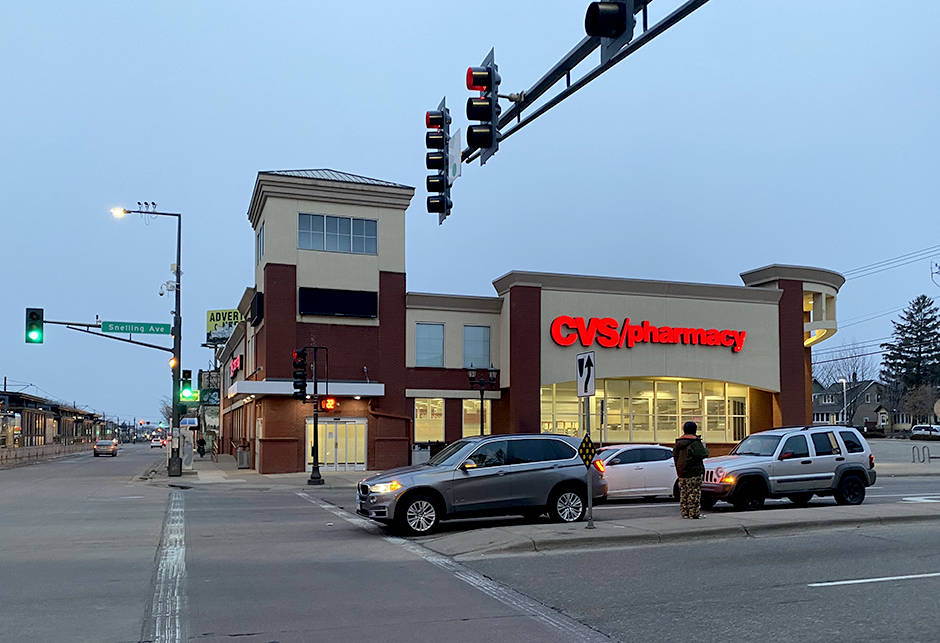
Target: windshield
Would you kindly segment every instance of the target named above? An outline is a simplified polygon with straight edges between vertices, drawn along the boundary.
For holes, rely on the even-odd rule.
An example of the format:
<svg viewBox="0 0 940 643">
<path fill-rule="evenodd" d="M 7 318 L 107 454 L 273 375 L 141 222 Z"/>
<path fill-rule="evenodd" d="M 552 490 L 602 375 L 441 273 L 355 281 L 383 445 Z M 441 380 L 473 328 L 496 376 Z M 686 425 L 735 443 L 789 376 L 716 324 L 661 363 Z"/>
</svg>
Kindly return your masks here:
<svg viewBox="0 0 940 643">
<path fill-rule="evenodd" d="M 753 435 L 748 437 L 736 446 L 731 453 L 733 455 L 744 455 L 767 456 L 773 455 L 782 436 L 772 435 Z"/>
<path fill-rule="evenodd" d="M 614 454 L 618 449 L 607 448 L 597 452 L 594 459 L 606 460 L 607 456 L 608 457 Z"/>
<path fill-rule="evenodd" d="M 451 465 L 456 465 L 460 459 L 456 456 L 463 448 L 471 443 L 471 441 L 465 440 L 460 440 L 449 445 L 427 461 L 427 464 L 432 466 Z"/>
</svg>

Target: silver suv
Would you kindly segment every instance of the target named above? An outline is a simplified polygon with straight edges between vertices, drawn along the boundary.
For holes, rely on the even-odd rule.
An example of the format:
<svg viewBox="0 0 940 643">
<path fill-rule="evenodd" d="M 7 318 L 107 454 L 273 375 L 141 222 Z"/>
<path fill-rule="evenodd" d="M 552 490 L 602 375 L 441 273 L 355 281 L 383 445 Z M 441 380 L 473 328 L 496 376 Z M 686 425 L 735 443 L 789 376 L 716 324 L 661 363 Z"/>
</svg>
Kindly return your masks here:
<svg viewBox="0 0 940 643">
<path fill-rule="evenodd" d="M 842 426 L 799 426 L 773 429 L 749 435 L 733 449 L 730 455 L 706 459 L 702 488 L 702 506 L 711 508 L 719 499 L 729 502 L 737 509 L 759 509 L 766 498 L 787 498 L 797 506 L 806 506 L 813 496 L 834 496 L 838 504 L 855 505 L 864 502 L 866 487 L 875 484 L 874 457 L 867 442 L 855 428 Z"/>
<path fill-rule="evenodd" d="M 514 434 L 464 438 L 451 444 L 424 464 L 390 470 L 363 480 L 358 484 L 357 513 L 380 522 L 396 524 L 402 531 L 414 535 L 430 533 L 442 519 L 485 515 L 518 514 L 533 518 L 547 511 L 555 521 L 572 522 L 583 519 L 586 509 L 587 473 L 577 451 L 579 440 L 569 436 L 546 434 Z M 607 483 L 599 469 L 590 467 L 594 497 L 603 500 L 607 493 Z"/>
</svg>

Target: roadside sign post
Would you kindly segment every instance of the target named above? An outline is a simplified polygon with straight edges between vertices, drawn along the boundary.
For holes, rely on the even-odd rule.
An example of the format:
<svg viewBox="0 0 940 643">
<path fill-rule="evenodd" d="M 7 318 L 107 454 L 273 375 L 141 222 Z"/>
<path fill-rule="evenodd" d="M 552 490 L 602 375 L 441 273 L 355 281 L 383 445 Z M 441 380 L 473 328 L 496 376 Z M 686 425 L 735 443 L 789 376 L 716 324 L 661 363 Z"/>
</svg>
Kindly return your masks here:
<svg viewBox="0 0 940 643">
<path fill-rule="evenodd" d="M 587 529 L 594 529 L 593 516 L 593 474 L 591 470 L 595 449 L 590 437 L 590 412 L 591 398 L 595 392 L 595 364 L 594 351 L 587 351 L 576 356 L 577 394 L 579 398 L 586 398 L 584 402 L 585 414 L 585 435 L 579 449 L 579 453 L 586 466 L 587 502 L 587 514 L 588 520 Z"/>
</svg>

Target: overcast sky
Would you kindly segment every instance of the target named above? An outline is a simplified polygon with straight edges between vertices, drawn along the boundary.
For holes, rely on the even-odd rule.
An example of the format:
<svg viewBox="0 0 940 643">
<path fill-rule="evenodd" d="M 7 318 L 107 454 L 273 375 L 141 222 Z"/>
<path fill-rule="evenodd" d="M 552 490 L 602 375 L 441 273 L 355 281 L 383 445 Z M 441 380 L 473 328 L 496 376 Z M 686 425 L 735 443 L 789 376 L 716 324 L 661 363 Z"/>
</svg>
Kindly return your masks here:
<svg viewBox="0 0 940 643">
<path fill-rule="evenodd" d="M 157 419 L 159 400 L 171 390 L 166 354 L 48 326 L 43 346 L 24 344 L 24 307 L 44 307 L 47 320 L 169 321 L 172 298 L 157 296 L 175 254 L 174 220 L 111 219 L 109 207 L 149 200 L 183 215 L 184 367 L 196 370 L 212 363 L 204 341 L 206 309 L 233 308 L 252 279 L 253 238 L 246 212 L 257 171 L 271 169 L 330 168 L 413 185 L 418 189 L 407 213 L 407 288 L 412 291 L 493 295 L 492 279 L 516 269 L 740 285 L 739 272 L 776 262 L 846 270 L 936 244 L 940 134 L 940 2 L 715 0 L 513 137 L 485 166 L 466 166 L 453 191 L 454 211 L 442 227 L 425 211 L 424 112 L 446 95 L 458 127 L 466 127 L 464 72 L 494 46 L 505 92 L 526 89 L 583 37 L 584 1 L 478 2 L 64 2 L 4 2 L 0 8 L 0 57 L 4 69 L 0 116 L 0 206 L 5 274 L 0 329 L 0 371 L 20 390 L 71 401 L 113 415 Z M 926 260 L 847 283 L 839 297 L 841 323 L 900 308 L 918 294 L 939 295 Z M 820 348 L 889 336 L 891 315 L 847 326 Z M 679 4 L 677 0 L 654 0 L 650 12 L 653 22 Z"/>
</svg>

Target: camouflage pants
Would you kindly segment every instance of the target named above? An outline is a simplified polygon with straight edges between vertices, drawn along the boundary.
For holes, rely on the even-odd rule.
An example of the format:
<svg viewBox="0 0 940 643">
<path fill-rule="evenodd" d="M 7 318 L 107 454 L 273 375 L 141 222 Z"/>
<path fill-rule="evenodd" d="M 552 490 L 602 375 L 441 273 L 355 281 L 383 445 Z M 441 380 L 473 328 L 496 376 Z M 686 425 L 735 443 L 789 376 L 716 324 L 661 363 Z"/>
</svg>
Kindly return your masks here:
<svg viewBox="0 0 940 643">
<path fill-rule="evenodd" d="M 702 476 L 687 478 L 679 478 L 680 498 L 680 512 L 682 517 L 687 518 L 698 518 L 701 513 L 701 490 Z"/>
</svg>

